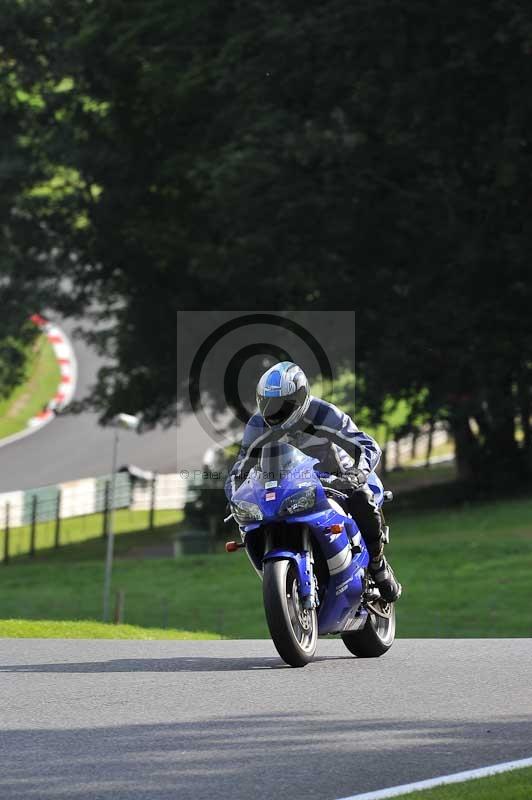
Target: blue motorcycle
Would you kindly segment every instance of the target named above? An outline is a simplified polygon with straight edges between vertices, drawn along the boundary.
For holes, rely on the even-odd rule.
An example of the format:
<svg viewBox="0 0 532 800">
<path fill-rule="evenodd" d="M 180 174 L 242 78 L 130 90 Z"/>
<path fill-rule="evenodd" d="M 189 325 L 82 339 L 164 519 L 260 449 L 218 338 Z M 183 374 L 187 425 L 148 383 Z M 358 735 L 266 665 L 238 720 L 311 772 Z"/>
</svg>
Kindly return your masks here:
<svg viewBox="0 0 532 800">
<path fill-rule="evenodd" d="M 395 606 L 383 600 L 368 571 L 369 555 L 361 534 L 355 522 L 342 506 L 347 497 L 327 485 L 327 476 L 314 471 L 317 460 L 288 444 L 278 442 L 264 445 L 259 462 L 232 497 L 230 517 L 238 523 L 242 542 L 227 542 L 226 551 L 231 552 L 244 547 L 254 569 L 263 580 L 263 596 L 266 618 L 272 640 L 281 658 L 291 666 L 301 667 L 313 660 L 319 636 L 340 634 L 348 650 L 358 657 L 379 657 L 390 648 L 395 638 Z M 373 472 L 368 480 L 379 505 L 392 496 L 390 492 L 384 492 L 379 478 Z"/>
</svg>

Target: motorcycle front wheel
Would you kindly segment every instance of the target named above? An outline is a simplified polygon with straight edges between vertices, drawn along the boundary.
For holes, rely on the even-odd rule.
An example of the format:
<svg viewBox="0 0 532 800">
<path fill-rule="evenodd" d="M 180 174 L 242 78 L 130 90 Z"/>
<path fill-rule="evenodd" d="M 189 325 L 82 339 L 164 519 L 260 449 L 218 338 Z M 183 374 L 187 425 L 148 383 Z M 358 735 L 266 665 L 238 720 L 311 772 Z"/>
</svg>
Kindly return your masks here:
<svg viewBox="0 0 532 800">
<path fill-rule="evenodd" d="M 263 587 L 263 595 L 266 618 L 272 640 L 281 658 L 289 665 L 295 667 L 303 667 L 313 659 L 316 649 L 318 634 L 318 624 L 316 610 L 304 609 L 301 604 L 299 595 L 296 568 L 289 559 L 269 560 L 264 564 Z"/>
</svg>

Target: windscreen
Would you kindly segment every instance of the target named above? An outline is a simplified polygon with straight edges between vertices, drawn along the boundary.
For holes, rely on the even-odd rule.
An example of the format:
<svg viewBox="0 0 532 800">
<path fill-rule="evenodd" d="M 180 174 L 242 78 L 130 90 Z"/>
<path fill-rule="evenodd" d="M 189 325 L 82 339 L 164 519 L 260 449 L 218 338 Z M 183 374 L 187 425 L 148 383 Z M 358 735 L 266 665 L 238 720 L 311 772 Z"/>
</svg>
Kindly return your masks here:
<svg viewBox="0 0 532 800">
<path fill-rule="evenodd" d="M 263 447 L 259 464 L 260 478 L 263 483 L 270 481 L 280 481 L 286 477 L 291 472 L 295 472 L 296 479 L 308 479 L 314 475 L 312 459 L 293 446 L 285 443 L 276 442 L 267 444 Z"/>
</svg>

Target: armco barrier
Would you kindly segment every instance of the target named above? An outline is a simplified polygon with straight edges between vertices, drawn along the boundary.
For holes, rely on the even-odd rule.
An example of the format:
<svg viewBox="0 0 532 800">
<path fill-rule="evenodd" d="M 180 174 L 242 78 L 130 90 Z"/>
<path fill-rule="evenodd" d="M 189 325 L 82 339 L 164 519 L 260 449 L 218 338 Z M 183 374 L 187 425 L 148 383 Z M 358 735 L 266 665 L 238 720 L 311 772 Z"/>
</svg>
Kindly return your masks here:
<svg viewBox="0 0 532 800">
<path fill-rule="evenodd" d="M 180 509 L 184 507 L 187 498 L 188 488 L 188 481 L 182 478 L 179 474 L 163 474 L 156 477 L 157 484 L 154 499 L 154 505 L 152 505 L 152 488 L 149 482 L 142 485 L 138 484 L 133 488 L 130 508 L 133 510 L 148 510 L 153 507 L 158 510 L 166 508 L 165 504 L 168 498 L 174 498 L 176 503 L 172 507 Z"/>
<path fill-rule="evenodd" d="M 9 519 L 11 527 L 19 527 L 25 523 L 23 523 L 24 501 L 24 492 L 20 491 L 12 492 L 0 494 L 0 525 L 3 525 L 6 517 L 7 509 L 9 509 Z"/>
<path fill-rule="evenodd" d="M 93 513 L 97 506 L 96 496 L 97 486 L 97 482 L 91 478 L 63 483 L 60 488 L 61 500 L 61 505 L 60 514 L 61 518 L 66 518 Z"/>
</svg>

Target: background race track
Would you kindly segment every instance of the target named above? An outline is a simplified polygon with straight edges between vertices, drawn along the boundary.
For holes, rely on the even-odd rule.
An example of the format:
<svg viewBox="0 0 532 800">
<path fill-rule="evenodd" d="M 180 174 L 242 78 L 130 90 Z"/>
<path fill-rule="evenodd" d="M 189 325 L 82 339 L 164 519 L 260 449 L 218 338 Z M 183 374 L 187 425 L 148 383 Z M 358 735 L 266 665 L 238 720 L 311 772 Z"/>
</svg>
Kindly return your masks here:
<svg viewBox="0 0 532 800">
<path fill-rule="evenodd" d="M 285 667 L 268 641 L 179 642 L 19 640 L 0 641 L 2 730 L 0 796 L 7 798 L 77 798 L 84 800 L 207 800 L 230 797 L 239 800 L 276 798 L 332 800 L 356 793 L 529 756 L 532 748 L 532 689 L 530 678 L 532 639 L 507 640 L 399 640 L 381 660 L 360 660 L 350 657 L 340 641 L 319 642 L 318 661 L 302 670 Z"/>
<path fill-rule="evenodd" d="M 0 448 L 0 491 L 24 489 L 109 473 L 111 468 L 112 431 L 98 425 L 96 414 L 88 413 L 77 415 L 65 413 L 37 432 L 19 441 Z M 119 464 L 133 464 L 142 468 L 162 472 L 174 472 L 178 469 L 194 469 L 200 466 L 203 454 L 211 442 L 193 417 L 189 417 L 177 428 L 164 429 L 158 428 L 140 435 L 124 432 L 120 439 Z M 75 399 L 80 401 L 86 394 L 89 386 L 94 382 L 97 370 L 102 363 L 101 358 L 79 339 L 72 339 L 78 363 L 78 380 Z M 70 337 L 75 324 L 62 321 L 61 326 Z"/>
</svg>

